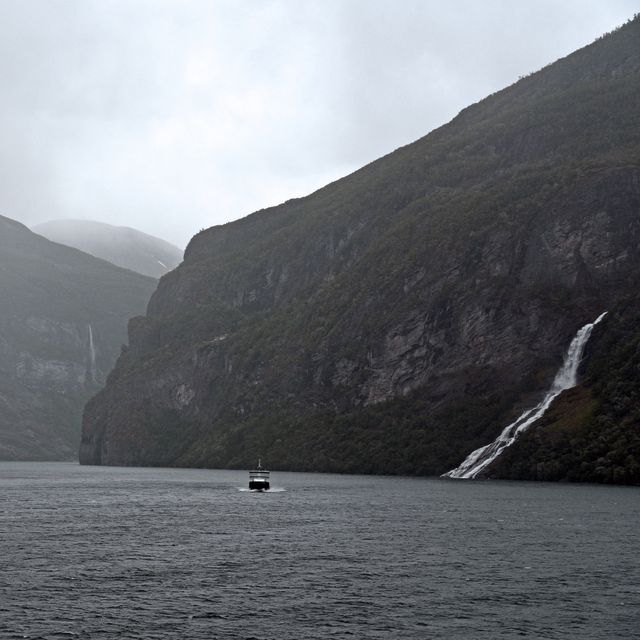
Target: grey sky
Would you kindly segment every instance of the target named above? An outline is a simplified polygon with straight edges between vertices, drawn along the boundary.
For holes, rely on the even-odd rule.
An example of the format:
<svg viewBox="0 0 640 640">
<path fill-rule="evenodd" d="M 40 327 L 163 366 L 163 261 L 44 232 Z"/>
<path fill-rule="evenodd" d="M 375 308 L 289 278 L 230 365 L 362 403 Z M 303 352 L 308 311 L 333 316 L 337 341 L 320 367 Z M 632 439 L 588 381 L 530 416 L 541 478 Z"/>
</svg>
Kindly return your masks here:
<svg viewBox="0 0 640 640">
<path fill-rule="evenodd" d="M 0 80 L 4 92 L 0 107 L 0 213 L 30 224 L 56 218 L 86 218 L 135 227 L 183 246 L 196 231 L 309 192 L 445 123 L 466 106 L 588 43 L 640 11 L 639 0 L 296 0 L 0 0 Z"/>
</svg>

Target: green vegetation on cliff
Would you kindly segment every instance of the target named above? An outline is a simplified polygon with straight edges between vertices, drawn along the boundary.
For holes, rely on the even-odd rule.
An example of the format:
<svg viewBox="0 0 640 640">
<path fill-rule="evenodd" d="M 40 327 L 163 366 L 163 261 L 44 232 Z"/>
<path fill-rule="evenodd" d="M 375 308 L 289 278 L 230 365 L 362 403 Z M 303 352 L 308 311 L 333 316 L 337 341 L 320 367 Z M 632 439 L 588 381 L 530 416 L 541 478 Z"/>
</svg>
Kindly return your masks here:
<svg viewBox="0 0 640 640">
<path fill-rule="evenodd" d="M 80 458 L 85 463 L 245 466 L 261 455 L 274 468 L 401 473 L 441 473 L 460 462 L 470 451 L 496 436 L 505 422 L 546 389 L 575 330 L 633 290 L 640 274 L 640 61 L 640 20 L 636 19 L 616 32 L 467 109 L 443 127 L 311 195 L 199 233 L 188 246 L 183 264 L 162 279 L 145 316 L 130 323 L 130 347 L 121 357 L 105 389 L 87 404 Z"/>
<path fill-rule="evenodd" d="M 582 383 L 559 397 L 546 415 L 524 434 L 492 466 L 487 476 L 499 478 L 640 484 L 640 300 L 633 299 L 621 302 L 609 313 L 605 323 L 594 332 L 585 357 L 584 378 Z"/>
</svg>

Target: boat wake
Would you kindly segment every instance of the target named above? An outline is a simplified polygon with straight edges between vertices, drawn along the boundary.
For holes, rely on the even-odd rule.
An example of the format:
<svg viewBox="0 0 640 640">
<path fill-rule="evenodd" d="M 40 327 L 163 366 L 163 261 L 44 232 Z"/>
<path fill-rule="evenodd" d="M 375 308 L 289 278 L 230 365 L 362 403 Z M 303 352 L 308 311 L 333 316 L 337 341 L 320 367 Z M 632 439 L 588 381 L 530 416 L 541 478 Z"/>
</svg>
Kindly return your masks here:
<svg viewBox="0 0 640 640">
<path fill-rule="evenodd" d="M 513 422 L 503 429 L 498 438 L 491 443 L 475 450 L 456 468 L 446 473 L 442 477 L 461 479 L 474 479 L 501 454 L 503 450 L 513 444 L 518 436 L 527 430 L 529 426 L 542 417 L 555 398 L 564 390 L 574 387 L 577 383 L 577 372 L 585 346 L 595 325 L 599 323 L 605 316 L 607 312 L 603 312 L 593 323 L 586 324 L 578 331 L 569 346 L 562 366 L 557 373 L 551 387 L 539 404 L 523 413 Z"/>
<path fill-rule="evenodd" d="M 273 493 L 286 492 L 286 489 L 278 487 L 272 487 L 267 490 L 261 490 L 251 489 L 244 487 L 237 487 L 238 491 L 242 492 L 255 493 Z"/>
</svg>

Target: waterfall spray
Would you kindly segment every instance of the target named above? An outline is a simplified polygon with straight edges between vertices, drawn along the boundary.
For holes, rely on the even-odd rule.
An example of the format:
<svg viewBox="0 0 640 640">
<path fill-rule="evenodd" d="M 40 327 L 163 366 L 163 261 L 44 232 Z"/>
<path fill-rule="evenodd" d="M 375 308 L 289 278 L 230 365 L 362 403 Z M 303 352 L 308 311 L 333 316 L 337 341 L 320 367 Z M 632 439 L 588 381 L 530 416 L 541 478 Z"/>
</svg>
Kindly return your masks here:
<svg viewBox="0 0 640 640">
<path fill-rule="evenodd" d="M 462 479 L 474 479 L 501 454 L 503 450 L 512 444 L 520 434 L 527 430 L 530 425 L 542 417 L 555 398 L 564 390 L 574 387 L 577 383 L 577 372 L 585 346 L 595 325 L 599 323 L 605 316 L 607 312 L 603 312 L 593 323 L 587 324 L 580 329 L 571 342 L 565 356 L 563 364 L 557 373 L 551 387 L 541 402 L 534 407 L 525 411 L 517 420 L 505 427 L 496 440 L 489 444 L 475 450 L 456 468 L 444 474 L 443 477 Z"/>
<path fill-rule="evenodd" d="M 90 323 L 88 326 L 89 344 L 90 365 L 89 368 L 89 378 L 94 384 L 96 381 L 96 352 L 93 337 L 92 327 Z"/>
</svg>

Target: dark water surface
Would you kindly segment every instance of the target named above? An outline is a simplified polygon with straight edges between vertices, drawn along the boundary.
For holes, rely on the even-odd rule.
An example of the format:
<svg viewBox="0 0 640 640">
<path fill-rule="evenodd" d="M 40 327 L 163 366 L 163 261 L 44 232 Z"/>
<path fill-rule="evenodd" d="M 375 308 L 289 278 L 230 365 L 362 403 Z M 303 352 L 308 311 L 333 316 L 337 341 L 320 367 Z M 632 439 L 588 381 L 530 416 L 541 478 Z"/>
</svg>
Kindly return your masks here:
<svg viewBox="0 0 640 640">
<path fill-rule="evenodd" d="M 82 467 L 63 463 L 0 463 L 0 638 L 284 639 L 327 638 L 418 638 L 431 639 L 572 638 L 581 639 L 640 638 L 640 490 L 636 488 L 281 473 L 271 474 L 277 491 L 261 494 L 239 490 L 247 483 L 247 473 L 227 471 Z"/>
</svg>

